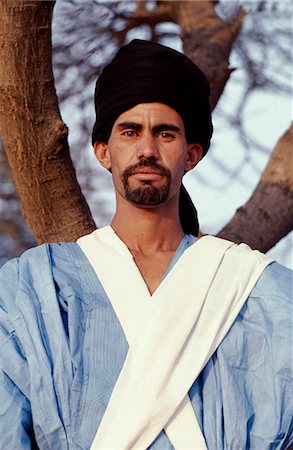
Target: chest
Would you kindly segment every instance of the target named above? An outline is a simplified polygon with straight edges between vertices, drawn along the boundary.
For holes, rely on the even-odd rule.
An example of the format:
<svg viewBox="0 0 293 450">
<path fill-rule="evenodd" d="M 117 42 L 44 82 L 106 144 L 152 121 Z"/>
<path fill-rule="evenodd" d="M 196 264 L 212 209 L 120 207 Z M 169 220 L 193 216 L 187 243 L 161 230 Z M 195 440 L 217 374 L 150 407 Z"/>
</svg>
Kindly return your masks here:
<svg viewBox="0 0 293 450">
<path fill-rule="evenodd" d="M 149 255 L 143 255 L 133 252 L 134 260 L 146 284 L 151 295 L 153 294 L 160 284 L 169 266 L 174 254 L 174 251 L 165 251 Z"/>
</svg>

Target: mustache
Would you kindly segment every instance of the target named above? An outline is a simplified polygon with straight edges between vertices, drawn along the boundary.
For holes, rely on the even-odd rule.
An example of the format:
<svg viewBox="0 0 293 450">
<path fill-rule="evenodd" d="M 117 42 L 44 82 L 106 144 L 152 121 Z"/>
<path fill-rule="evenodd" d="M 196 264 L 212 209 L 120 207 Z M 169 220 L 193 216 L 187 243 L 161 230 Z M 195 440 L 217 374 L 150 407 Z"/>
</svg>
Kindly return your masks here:
<svg viewBox="0 0 293 450">
<path fill-rule="evenodd" d="M 167 177 L 169 179 L 171 176 L 169 169 L 159 164 L 153 159 L 149 158 L 150 159 L 143 159 L 136 164 L 130 166 L 125 169 L 122 175 L 123 182 L 124 181 L 126 181 L 130 175 L 131 176 L 138 169 L 142 167 L 149 167 L 158 170 L 162 175 Z"/>
</svg>

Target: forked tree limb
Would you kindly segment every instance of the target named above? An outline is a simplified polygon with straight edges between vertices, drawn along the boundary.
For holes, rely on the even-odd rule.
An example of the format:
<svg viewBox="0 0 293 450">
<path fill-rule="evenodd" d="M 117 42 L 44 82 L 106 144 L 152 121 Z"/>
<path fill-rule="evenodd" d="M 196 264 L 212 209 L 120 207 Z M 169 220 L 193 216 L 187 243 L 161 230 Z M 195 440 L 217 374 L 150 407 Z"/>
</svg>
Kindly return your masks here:
<svg viewBox="0 0 293 450">
<path fill-rule="evenodd" d="M 25 217 L 38 243 L 60 240 L 71 241 L 95 228 L 89 209 L 78 184 L 68 150 L 67 129 L 60 117 L 52 72 L 51 19 L 54 2 L 16 1 L 1 1 L 0 6 L 0 130 L 21 201 Z M 292 147 L 292 126 L 278 144 L 254 194 L 244 207 L 240 208 L 230 223 L 221 231 L 220 236 L 239 242 L 243 241 L 265 252 L 292 229 L 292 179 L 290 169 L 292 162 L 290 151 Z M 170 1 L 158 2 L 159 13 L 181 25 L 184 48 L 187 55 L 196 61 L 207 74 L 212 84 L 212 107 L 216 104 L 230 73 L 228 61 L 233 43 L 239 32 L 244 14 L 242 10 L 232 24 L 224 24 L 214 11 L 215 1 Z M 145 14 L 142 7 L 137 16 Z"/>
<path fill-rule="evenodd" d="M 253 248 L 266 252 L 291 231 L 293 226 L 293 180 L 292 167 L 293 131 L 291 126 L 278 143 L 272 154 L 268 164 L 251 198 L 244 206 L 240 208 L 230 222 L 224 227 L 219 236 L 239 243 L 244 241 Z M 215 12 L 215 1 L 169 1 L 165 2 L 172 10 L 172 15 L 181 28 L 184 48 L 185 53 L 201 67 L 208 77 L 211 84 L 211 107 L 214 108 L 230 76 L 229 59 L 232 47 L 241 29 L 242 23 L 246 13 L 241 9 L 233 21 L 228 24 L 223 22 Z"/>
<path fill-rule="evenodd" d="M 217 103 L 230 76 L 229 59 L 232 47 L 241 29 L 243 20 L 246 14 L 244 10 L 240 8 L 238 14 L 231 23 L 226 23 L 216 14 L 215 7 L 216 2 L 212 1 L 184 1 L 168 1 L 175 21 L 181 28 L 181 34 L 183 45 L 184 53 L 194 61 L 204 72 L 207 76 L 211 84 L 211 94 L 210 101 L 212 110 Z"/>
<path fill-rule="evenodd" d="M 217 103 L 230 76 L 232 70 L 229 67 L 229 59 L 232 47 L 241 29 L 243 20 L 246 14 L 241 7 L 238 14 L 231 23 L 224 22 L 217 14 L 215 10 L 215 6 L 217 2 L 209 0 L 198 1 L 182 0 L 170 0 L 158 1 L 155 10 L 147 10 L 145 1 L 138 0 L 136 3 L 136 9 L 133 16 L 127 19 L 127 23 L 124 30 L 118 32 L 114 37 L 123 43 L 127 31 L 145 23 L 152 26 L 163 21 L 176 23 L 180 26 L 184 52 L 189 57 L 202 69 L 207 76 L 211 84 L 211 94 L 210 101 L 212 110 Z"/>
</svg>

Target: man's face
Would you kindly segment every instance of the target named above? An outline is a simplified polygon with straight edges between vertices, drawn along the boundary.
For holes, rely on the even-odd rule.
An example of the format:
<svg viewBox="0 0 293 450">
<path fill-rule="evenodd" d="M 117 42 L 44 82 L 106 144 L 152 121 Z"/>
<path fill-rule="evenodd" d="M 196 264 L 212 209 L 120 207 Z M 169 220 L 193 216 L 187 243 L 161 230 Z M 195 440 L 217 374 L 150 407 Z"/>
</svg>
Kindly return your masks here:
<svg viewBox="0 0 293 450">
<path fill-rule="evenodd" d="M 191 170 L 201 157 L 201 147 L 197 144 L 186 144 L 184 124 L 178 113 L 167 105 L 159 103 L 145 103 L 136 106 L 120 115 L 114 124 L 108 143 L 96 143 L 95 152 L 102 165 L 112 171 L 113 179 L 117 197 L 121 196 L 133 204 L 140 207 L 154 207 L 165 203 L 179 192 L 182 177 L 185 171 Z"/>
</svg>

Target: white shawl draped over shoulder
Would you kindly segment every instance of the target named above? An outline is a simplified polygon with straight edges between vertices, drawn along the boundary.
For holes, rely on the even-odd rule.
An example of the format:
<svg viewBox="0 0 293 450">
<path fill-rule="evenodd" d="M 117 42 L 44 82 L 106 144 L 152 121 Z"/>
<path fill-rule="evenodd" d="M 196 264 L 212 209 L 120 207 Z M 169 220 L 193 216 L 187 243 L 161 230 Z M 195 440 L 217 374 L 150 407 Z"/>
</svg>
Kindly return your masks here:
<svg viewBox="0 0 293 450">
<path fill-rule="evenodd" d="M 271 261 L 262 253 L 252 250 L 245 244 L 237 245 L 231 242 L 210 236 L 203 237 L 188 248 L 151 296 L 130 252 L 111 227 L 107 226 L 81 238 L 77 242 L 89 260 L 105 290 L 121 324 L 129 345 L 129 351 L 90 450 L 107 449 L 147 449 L 163 429 L 176 450 L 206 449 L 205 441 L 188 396 L 188 392 L 195 380 L 226 335 L 263 270 Z"/>
</svg>

